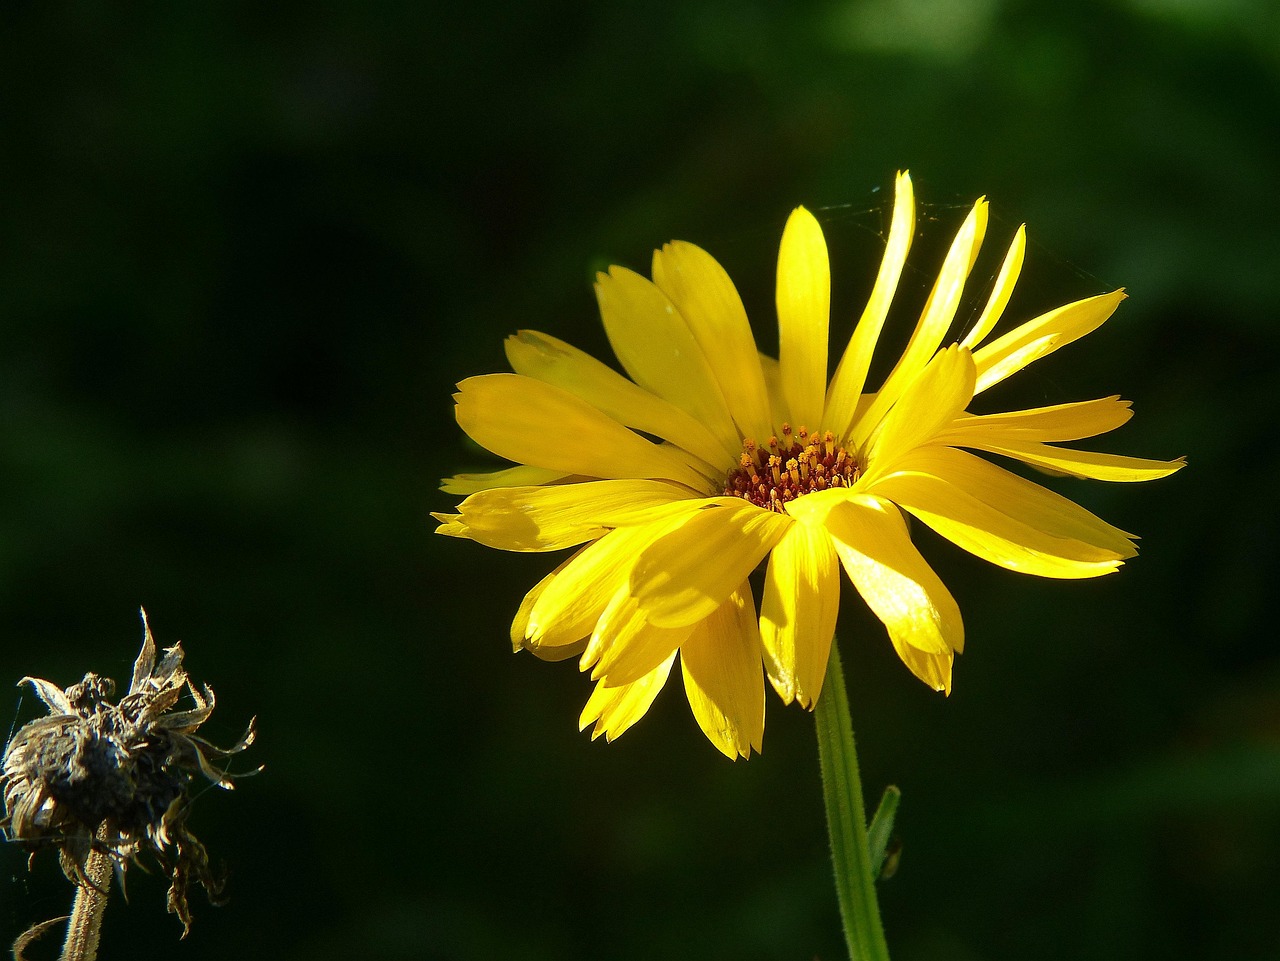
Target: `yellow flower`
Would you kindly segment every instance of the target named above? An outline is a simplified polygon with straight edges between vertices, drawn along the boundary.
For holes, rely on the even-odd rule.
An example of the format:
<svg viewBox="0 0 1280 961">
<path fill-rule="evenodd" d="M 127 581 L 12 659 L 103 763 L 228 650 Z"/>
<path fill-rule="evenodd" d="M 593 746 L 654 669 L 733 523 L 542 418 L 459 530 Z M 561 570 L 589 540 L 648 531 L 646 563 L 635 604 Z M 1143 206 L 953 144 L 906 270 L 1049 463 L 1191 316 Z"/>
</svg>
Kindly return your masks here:
<svg viewBox="0 0 1280 961">
<path fill-rule="evenodd" d="M 1110 573 L 1135 554 L 1133 537 L 1056 494 L 969 452 L 996 453 L 1049 472 L 1116 482 L 1163 478 L 1184 465 L 1054 446 L 1114 430 L 1130 418 L 1129 403 L 1117 397 L 987 415 L 966 412 L 975 395 L 1102 325 L 1126 295 L 1119 290 L 1056 308 L 988 341 L 1013 291 L 1023 260 L 1025 233 L 1017 230 L 983 312 L 960 340 L 943 347 L 985 232 L 988 205 L 980 198 L 956 235 L 907 347 L 877 391 L 866 391 L 867 370 L 915 231 L 913 188 L 906 172 L 899 174 L 888 244 L 868 303 L 828 383 L 829 260 L 821 227 L 804 207 L 795 209 L 783 232 L 777 270 L 778 360 L 759 354 L 741 301 L 728 275 L 710 255 L 690 243 L 672 242 L 653 254 L 652 281 L 619 266 L 597 276 L 596 292 L 607 336 L 628 379 L 586 354 L 543 332 L 520 331 L 505 342 L 512 373 L 466 378 L 455 395 L 457 423 L 481 446 L 519 465 L 493 474 L 450 477 L 442 489 L 467 496 L 455 514 L 437 514 L 439 533 L 514 552 L 580 548 L 526 594 L 512 625 L 512 644 L 551 661 L 577 656 L 596 684 L 579 722 L 612 740 L 643 716 L 679 658 L 687 695 L 699 726 L 730 759 L 761 750 L 767 677 L 784 701 L 812 708 L 821 690 L 837 616 L 842 566 L 910 670 L 936 690 L 950 691 L 953 656 L 963 648 L 963 625 L 955 600 L 911 542 L 905 515 L 912 515 L 967 551 L 1013 571 L 1077 579 Z M 759 617 L 748 576 L 767 558 Z"/>
</svg>

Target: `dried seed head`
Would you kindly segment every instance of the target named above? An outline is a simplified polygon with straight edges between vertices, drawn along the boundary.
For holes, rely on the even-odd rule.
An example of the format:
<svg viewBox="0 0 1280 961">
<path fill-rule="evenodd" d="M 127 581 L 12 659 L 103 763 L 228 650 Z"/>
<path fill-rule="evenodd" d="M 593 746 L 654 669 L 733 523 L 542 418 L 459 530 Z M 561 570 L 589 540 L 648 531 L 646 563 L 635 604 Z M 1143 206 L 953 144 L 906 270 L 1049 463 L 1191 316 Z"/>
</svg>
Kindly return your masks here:
<svg viewBox="0 0 1280 961">
<path fill-rule="evenodd" d="M 86 885 L 85 867 L 92 852 L 108 855 L 122 884 L 127 865 L 149 855 L 169 878 L 168 909 L 182 920 L 184 937 L 191 924 L 186 888 L 192 878 L 202 884 L 212 904 L 223 903 L 223 878 L 211 869 L 206 850 L 185 826 L 190 807 L 188 789 L 198 774 L 221 787 L 233 788 L 224 763 L 251 744 L 255 735 L 253 719 L 243 737 L 229 749 L 215 747 L 194 733 L 214 710 L 214 695 L 208 685 L 197 691 L 182 667 L 181 645 L 168 648 L 159 656 L 143 611 L 144 638 L 127 694 L 113 704 L 114 681 L 91 673 L 64 690 L 40 678 L 23 677 L 51 712 L 21 727 L 5 750 L 0 781 L 5 812 L 0 824 L 9 838 L 32 852 L 48 847 L 58 850 L 63 871 L 76 885 Z M 195 704 L 189 710 L 173 711 L 185 689 Z"/>
</svg>

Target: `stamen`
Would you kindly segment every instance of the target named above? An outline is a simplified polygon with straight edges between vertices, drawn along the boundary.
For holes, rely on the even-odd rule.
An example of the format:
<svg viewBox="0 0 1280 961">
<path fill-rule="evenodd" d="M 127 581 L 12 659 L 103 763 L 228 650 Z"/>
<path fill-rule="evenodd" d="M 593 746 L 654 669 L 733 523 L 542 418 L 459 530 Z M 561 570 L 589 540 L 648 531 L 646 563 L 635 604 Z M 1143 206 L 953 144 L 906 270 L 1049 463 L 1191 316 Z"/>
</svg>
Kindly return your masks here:
<svg viewBox="0 0 1280 961">
<path fill-rule="evenodd" d="M 786 503 L 813 491 L 852 486 L 861 474 L 863 466 L 857 453 L 838 446 L 832 432 L 810 433 L 803 425 L 793 433 L 791 425 L 783 423 L 781 437 L 771 436 L 765 449 L 750 438 L 745 439 L 738 466 L 727 475 L 724 491 L 725 495 L 741 497 L 762 508 L 784 513 Z"/>
</svg>

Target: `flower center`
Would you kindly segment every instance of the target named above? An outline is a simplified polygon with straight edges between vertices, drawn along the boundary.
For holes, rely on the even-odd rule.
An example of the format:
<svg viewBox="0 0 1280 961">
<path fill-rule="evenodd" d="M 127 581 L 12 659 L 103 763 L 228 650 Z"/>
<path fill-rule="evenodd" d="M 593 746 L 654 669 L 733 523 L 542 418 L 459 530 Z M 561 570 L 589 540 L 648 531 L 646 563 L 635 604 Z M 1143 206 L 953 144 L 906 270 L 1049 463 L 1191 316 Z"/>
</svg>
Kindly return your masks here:
<svg viewBox="0 0 1280 961">
<path fill-rule="evenodd" d="M 752 439 L 746 438 L 738 466 L 727 474 L 724 494 L 743 498 L 762 508 L 782 513 L 786 503 L 811 492 L 854 485 L 864 467 L 856 454 L 836 445 L 834 436 L 829 430 L 820 436 L 810 433 L 802 426 L 794 435 L 789 424 L 784 424 L 782 438 L 770 437 L 767 448 L 761 447 Z"/>
</svg>

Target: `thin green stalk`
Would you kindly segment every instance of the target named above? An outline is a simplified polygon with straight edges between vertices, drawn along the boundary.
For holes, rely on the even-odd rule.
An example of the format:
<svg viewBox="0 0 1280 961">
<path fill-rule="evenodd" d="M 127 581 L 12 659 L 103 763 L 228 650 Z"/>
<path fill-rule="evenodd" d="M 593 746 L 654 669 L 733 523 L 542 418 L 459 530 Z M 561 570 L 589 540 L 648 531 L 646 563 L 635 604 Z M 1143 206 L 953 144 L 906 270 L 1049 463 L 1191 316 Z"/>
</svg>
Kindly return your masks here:
<svg viewBox="0 0 1280 961">
<path fill-rule="evenodd" d="M 833 639 L 825 680 L 815 711 L 821 771 L 837 893 L 850 961 L 888 961 L 889 956 L 881 922 L 873 877 L 873 867 L 868 845 L 865 810 L 847 696 L 838 649 Z"/>
</svg>

